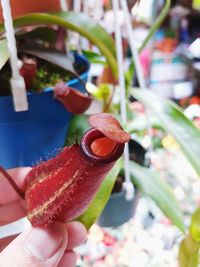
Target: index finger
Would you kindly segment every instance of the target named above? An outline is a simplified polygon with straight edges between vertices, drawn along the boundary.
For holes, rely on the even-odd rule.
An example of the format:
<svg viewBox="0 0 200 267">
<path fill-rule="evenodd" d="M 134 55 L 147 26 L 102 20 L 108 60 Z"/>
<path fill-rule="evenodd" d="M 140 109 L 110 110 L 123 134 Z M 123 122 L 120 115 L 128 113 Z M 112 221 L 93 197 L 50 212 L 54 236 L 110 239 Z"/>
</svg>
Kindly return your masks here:
<svg viewBox="0 0 200 267">
<path fill-rule="evenodd" d="M 20 200 L 20 197 L 9 182 L 8 181 L 4 175 L 0 171 L 0 206 L 2 205 L 6 205 Z M 12 178 L 15 182 L 21 191 L 22 190 L 24 193 L 25 182 L 25 178 L 26 174 L 32 169 L 29 167 L 18 167 L 20 168 L 15 168 L 7 170 L 8 173 Z"/>
</svg>

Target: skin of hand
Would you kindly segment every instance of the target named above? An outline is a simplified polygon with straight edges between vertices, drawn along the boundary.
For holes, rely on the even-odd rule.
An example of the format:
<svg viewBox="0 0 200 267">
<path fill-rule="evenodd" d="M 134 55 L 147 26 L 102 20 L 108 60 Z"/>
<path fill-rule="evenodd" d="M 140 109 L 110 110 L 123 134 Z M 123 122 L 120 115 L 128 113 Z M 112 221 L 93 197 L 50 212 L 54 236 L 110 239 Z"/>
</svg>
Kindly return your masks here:
<svg viewBox="0 0 200 267">
<path fill-rule="evenodd" d="M 56 222 L 49 227 L 31 227 L 24 232 L 17 236 L 11 236 L 6 238 L 0 239 L 0 267 L 25 267 L 29 266 L 34 267 L 71 267 L 75 266 L 76 260 L 76 254 L 72 249 L 84 242 L 87 232 L 84 226 L 78 222 L 72 222 L 65 224 L 60 222 Z M 0 226 L 8 224 L 24 217 L 26 213 L 25 203 L 14 190 L 4 176 L 0 173 Z M 24 190 L 24 177 L 31 169 L 27 167 L 25 168 L 17 168 L 8 170 L 8 172 L 15 180 L 21 190 Z"/>
</svg>

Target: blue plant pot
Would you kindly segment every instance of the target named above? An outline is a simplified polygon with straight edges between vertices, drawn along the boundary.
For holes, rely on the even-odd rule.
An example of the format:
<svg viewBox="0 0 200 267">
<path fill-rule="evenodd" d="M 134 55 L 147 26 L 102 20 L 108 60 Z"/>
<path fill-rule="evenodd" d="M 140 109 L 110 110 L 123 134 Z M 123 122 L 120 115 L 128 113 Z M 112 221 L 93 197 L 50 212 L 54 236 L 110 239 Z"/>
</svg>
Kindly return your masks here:
<svg viewBox="0 0 200 267">
<path fill-rule="evenodd" d="M 137 190 L 136 189 L 135 196 L 132 200 L 128 201 L 126 199 L 126 193 L 123 191 L 116 193 L 115 193 L 111 195 L 107 204 L 98 220 L 98 225 L 102 226 L 103 227 L 116 227 L 120 226 L 125 223 L 134 216 L 134 214 L 137 204 L 139 195 L 139 191 Z"/>
<path fill-rule="evenodd" d="M 133 218 L 135 213 L 138 202 L 140 197 L 140 193 L 138 189 L 135 186 L 135 194 L 133 199 L 129 201 L 126 200 L 126 195 L 125 191 L 121 191 L 117 192 L 111 194 L 109 199 L 97 222 L 99 226 L 106 227 L 117 227 L 122 225 L 132 218 Z M 139 164 L 143 166 L 149 166 L 149 162 L 147 162 L 145 158 L 146 150 L 136 141 L 132 140 L 129 142 L 130 160 L 136 161 Z"/>
<path fill-rule="evenodd" d="M 40 94 L 34 93 L 29 93 L 28 96 L 29 110 L 24 112 L 14 112 L 12 97 L 8 96 L 0 97 L 0 165 L 6 168 L 11 168 L 21 166 L 31 166 L 36 164 L 40 160 L 44 160 L 51 157 L 53 152 L 55 154 L 56 150 L 63 147 L 67 133 L 69 123 L 72 117 L 72 114 L 66 111 L 62 104 L 53 97 L 53 91 L 49 88 Z M 85 83 L 87 80 L 89 68 L 89 62 L 83 57 L 75 54 L 76 62 L 87 66 L 87 71 L 80 76 L 80 79 Z M 81 91 L 85 91 L 81 82 L 77 79 L 73 79 L 66 84 Z"/>
</svg>

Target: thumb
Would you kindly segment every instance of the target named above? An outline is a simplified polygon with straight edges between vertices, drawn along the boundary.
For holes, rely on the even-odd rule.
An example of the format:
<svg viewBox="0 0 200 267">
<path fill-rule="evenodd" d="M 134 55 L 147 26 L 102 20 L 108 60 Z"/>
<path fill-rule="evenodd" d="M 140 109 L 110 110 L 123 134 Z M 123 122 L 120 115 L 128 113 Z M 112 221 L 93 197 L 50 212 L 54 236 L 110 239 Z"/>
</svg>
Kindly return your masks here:
<svg viewBox="0 0 200 267">
<path fill-rule="evenodd" d="M 34 267 L 53 267 L 57 266 L 67 246 L 67 232 L 63 224 L 57 223 L 48 228 L 32 228 L 25 232 L 20 235 L 4 249 L 0 255 L 0 267 L 25 267 L 29 266 Z"/>
</svg>

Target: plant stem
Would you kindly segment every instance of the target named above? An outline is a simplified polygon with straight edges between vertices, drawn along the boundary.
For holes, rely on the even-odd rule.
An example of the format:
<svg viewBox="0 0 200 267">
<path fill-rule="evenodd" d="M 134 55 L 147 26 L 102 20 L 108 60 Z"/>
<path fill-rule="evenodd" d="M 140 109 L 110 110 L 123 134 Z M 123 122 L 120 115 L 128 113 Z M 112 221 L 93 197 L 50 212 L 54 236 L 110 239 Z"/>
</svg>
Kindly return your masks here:
<svg viewBox="0 0 200 267">
<path fill-rule="evenodd" d="M 103 112 L 107 113 L 108 111 L 109 113 L 109 109 L 112 103 L 112 100 L 114 96 L 114 89 L 113 89 L 110 97 L 107 102 L 106 104 L 105 102 L 105 108 L 104 106 Z"/>
<path fill-rule="evenodd" d="M 143 43 L 139 49 L 139 53 L 140 52 L 144 49 L 151 38 L 155 33 L 157 30 L 159 28 L 166 17 L 169 11 L 171 4 L 171 0 L 166 0 L 165 2 L 165 6 L 163 8 L 161 12 L 151 27 L 148 34 Z"/>
<path fill-rule="evenodd" d="M 23 199 L 25 199 L 25 197 L 24 192 L 21 191 L 18 186 L 13 179 L 8 173 L 1 165 L 0 167 L 0 171 L 5 177 L 14 189 L 19 196 Z"/>
</svg>

